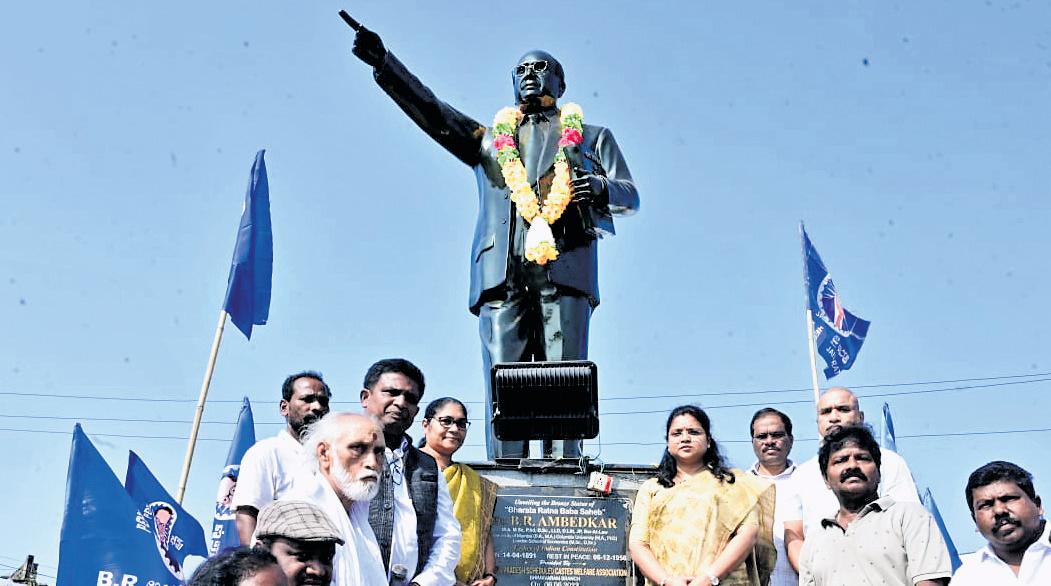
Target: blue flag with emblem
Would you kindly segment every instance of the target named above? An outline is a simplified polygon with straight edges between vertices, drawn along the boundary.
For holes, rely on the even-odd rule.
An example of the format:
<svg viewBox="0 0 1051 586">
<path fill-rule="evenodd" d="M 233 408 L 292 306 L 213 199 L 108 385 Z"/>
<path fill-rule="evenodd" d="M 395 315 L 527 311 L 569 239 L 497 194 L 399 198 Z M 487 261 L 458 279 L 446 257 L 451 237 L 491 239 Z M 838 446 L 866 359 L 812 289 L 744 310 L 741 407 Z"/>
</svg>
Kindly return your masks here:
<svg viewBox="0 0 1051 586">
<path fill-rule="evenodd" d="M 805 270 L 805 279 L 807 298 L 807 308 L 811 311 L 812 315 L 816 352 L 824 359 L 827 366 L 824 371 L 827 380 L 840 373 L 852 367 L 866 337 L 870 322 L 857 317 L 843 307 L 840 297 L 828 271 L 810 240 L 801 222 L 800 224 Z"/>
<path fill-rule="evenodd" d="M 253 325 L 262 325 L 267 322 L 271 297 L 273 248 L 268 182 L 264 158 L 264 149 L 257 153 L 251 172 L 228 281 L 228 288 L 223 307 L 237 328 L 250 340 Z"/>
<path fill-rule="evenodd" d="M 255 435 L 253 415 L 248 398 L 244 397 L 238 418 L 234 436 L 229 449 L 225 466 L 220 477 L 216 500 L 215 511 L 208 551 L 211 556 L 228 549 L 238 547 L 240 543 L 235 521 L 236 513 L 232 508 L 232 503 L 237 484 L 240 464 L 244 454 L 255 442 Z"/>
<path fill-rule="evenodd" d="M 934 519 L 944 540 L 947 547 L 951 562 L 953 574 L 963 564 L 944 523 L 929 487 L 928 487 L 921 497 L 921 502 Z"/>
<path fill-rule="evenodd" d="M 116 586 L 124 584 L 171 586 L 183 585 L 183 580 L 164 563 L 153 525 L 144 516 L 111 469 L 77 423 L 74 428 L 67 480 L 66 495 L 60 541 L 57 586 L 82 586 L 86 584 Z"/>
<path fill-rule="evenodd" d="M 183 570 L 187 556 L 207 557 L 207 548 L 204 531 L 199 522 L 183 509 L 161 484 L 137 455 L 130 450 L 125 483 L 126 490 L 138 507 L 137 515 L 141 516 L 153 531 L 162 560 L 172 573 L 186 579 L 190 578 Z"/>
<path fill-rule="evenodd" d="M 888 449 L 897 452 L 896 443 L 896 439 L 893 422 L 890 410 L 889 404 L 883 403 L 883 416 L 881 430 L 881 436 L 880 447 Z"/>
</svg>

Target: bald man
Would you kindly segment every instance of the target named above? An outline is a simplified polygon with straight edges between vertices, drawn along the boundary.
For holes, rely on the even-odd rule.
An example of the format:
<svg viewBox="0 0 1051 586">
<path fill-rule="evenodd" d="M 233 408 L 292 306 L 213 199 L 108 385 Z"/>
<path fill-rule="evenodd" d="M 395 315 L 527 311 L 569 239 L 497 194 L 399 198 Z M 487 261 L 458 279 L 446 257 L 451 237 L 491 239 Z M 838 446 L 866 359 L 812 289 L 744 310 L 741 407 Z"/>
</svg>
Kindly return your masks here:
<svg viewBox="0 0 1051 586">
<path fill-rule="evenodd" d="M 799 554 L 803 544 L 805 533 L 820 524 L 822 518 L 833 516 L 839 507 L 838 501 L 821 472 L 816 455 L 797 467 L 791 481 L 797 505 L 790 508 L 796 518 L 785 518 L 784 523 L 784 538 L 787 555 L 792 566 L 799 572 Z M 822 393 L 817 406 L 817 425 L 819 437 L 824 438 L 844 427 L 864 425 L 864 413 L 860 408 L 858 399 L 849 389 L 842 387 L 833 387 Z M 891 497 L 897 502 L 919 502 L 919 495 L 911 473 L 904 459 L 889 449 L 882 449 L 882 461 L 880 467 L 879 497 Z"/>
</svg>

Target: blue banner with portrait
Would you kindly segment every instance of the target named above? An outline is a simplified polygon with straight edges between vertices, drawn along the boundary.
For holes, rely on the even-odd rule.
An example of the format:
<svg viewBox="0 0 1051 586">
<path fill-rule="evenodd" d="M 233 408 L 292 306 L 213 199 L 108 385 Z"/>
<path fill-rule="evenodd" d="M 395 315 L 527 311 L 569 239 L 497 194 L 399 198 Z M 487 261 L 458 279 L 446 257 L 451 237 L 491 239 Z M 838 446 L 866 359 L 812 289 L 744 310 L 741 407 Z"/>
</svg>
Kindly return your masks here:
<svg viewBox="0 0 1051 586">
<path fill-rule="evenodd" d="M 800 228 L 803 244 L 807 301 L 807 306 L 812 315 L 816 351 L 824 360 L 827 366 L 823 371 L 828 380 L 852 367 L 865 340 L 870 322 L 860 318 L 844 308 L 834 282 L 801 223 Z"/>
<path fill-rule="evenodd" d="M 164 586 L 181 586 L 184 581 L 172 573 L 159 554 L 154 528 L 144 520 L 137 505 L 79 425 L 75 424 L 67 480 L 66 498 L 60 537 L 57 586 L 110 585 L 132 584 Z"/>
<path fill-rule="evenodd" d="M 152 531 L 156 542 L 157 554 L 172 574 L 183 580 L 188 580 L 190 576 L 184 570 L 187 556 L 207 557 L 207 548 L 204 531 L 199 522 L 183 509 L 161 484 L 137 455 L 129 450 L 129 460 L 125 483 L 125 488 L 137 506 L 137 522 L 147 525 Z"/>
<path fill-rule="evenodd" d="M 244 454 L 255 442 L 254 420 L 249 400 L 245 397 L 238 417 L 234 436 L 229 449 L 225 465 L 220 477 L 216 500 L 215 511 L 208 551 L 213 556 L 225 550 L 241 546 L 236 527 L 236 512 L 231 507 L 234 493 L 236 489 L 240 464 Z"/>
</svg>

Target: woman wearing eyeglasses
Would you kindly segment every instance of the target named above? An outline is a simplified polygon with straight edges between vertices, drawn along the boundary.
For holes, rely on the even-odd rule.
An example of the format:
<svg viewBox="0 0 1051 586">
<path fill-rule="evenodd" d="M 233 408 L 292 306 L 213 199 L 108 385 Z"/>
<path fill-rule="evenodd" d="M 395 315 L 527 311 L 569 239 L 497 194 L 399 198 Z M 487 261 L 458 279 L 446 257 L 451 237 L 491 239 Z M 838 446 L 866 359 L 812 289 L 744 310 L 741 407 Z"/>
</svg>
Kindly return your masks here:
<svg viewBox="0 0 1051 586">
<path fill-rule="evenodd" d="M 767 584 L 776 556 L 772 541 L 772 526 L 775 490 L 771 483 L 728 468 L 711 433 L 710 419 L 701 408 L 687 405 L 672 409 L 666 424 L 667 446 L 658 468 L 657 477 L 646 481 L 637 492 L 629 537 L 629 550 L 634 561 L 646 577 L 648 586 L 759 586 Z"/>
<path fill-rule="evenodd" d="M 494 483 L 483 478 L 467 465 L 451 461 L 453 454 L 463 445 L 467 430 L 470 424 L 464 404 L 455 398 L 443 397 L 433 401 L 426 407 L 422 423 L 424 435 L 419 444 L 420 449 L 435 458 L 446 479 L 453 502 L 453 511 L 461 526 L 462 535 L 460 560 L 454 572 L 459 585 L 476 586 L 492 586 L 496 584 L 495 569 L 496 565 L 495 554 L 490 534 L 497 487 Z"/>
</svg>

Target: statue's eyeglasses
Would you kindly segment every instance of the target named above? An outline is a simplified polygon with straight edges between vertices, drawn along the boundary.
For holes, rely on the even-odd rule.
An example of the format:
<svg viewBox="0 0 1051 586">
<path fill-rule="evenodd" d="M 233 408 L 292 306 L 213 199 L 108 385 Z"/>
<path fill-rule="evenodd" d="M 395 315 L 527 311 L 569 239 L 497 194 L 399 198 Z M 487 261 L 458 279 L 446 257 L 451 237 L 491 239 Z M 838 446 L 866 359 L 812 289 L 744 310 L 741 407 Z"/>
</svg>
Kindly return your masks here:
<svg viewBox="0 0 1051 586">
<path fill-rule="evenodd" d="M 517 76 L 525 76 L 531 69 L 534 73 L 538 73 L 546 71 L 548 67 L 548 62 L 545 60 L 540 60 L 533 62 L 529 62 L 521 64 L 515 67 L 514 71 Z"/>
<path fill-rule="evenodd" d="M 455 426 L 465 431 L 470 427 L 470 421 L 465 418 L 463 419 L 455 419 L 451 417 L 441 417 L 435 419 L 442 428 L 448 429 Z"/>
</svg>

